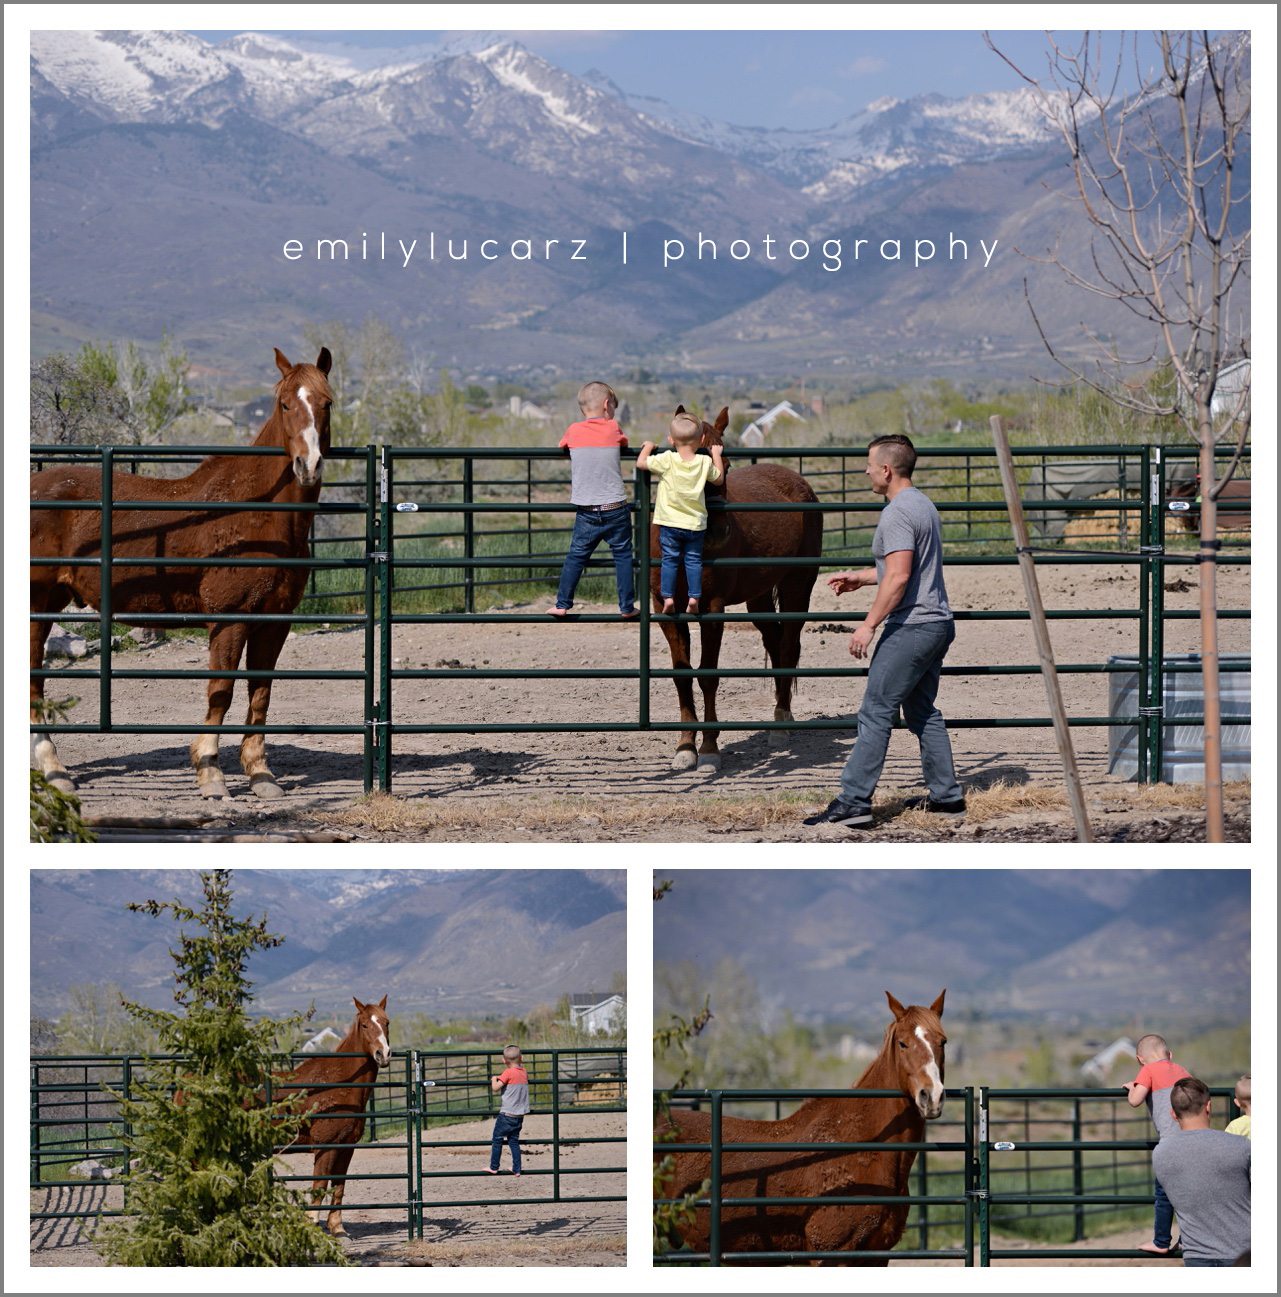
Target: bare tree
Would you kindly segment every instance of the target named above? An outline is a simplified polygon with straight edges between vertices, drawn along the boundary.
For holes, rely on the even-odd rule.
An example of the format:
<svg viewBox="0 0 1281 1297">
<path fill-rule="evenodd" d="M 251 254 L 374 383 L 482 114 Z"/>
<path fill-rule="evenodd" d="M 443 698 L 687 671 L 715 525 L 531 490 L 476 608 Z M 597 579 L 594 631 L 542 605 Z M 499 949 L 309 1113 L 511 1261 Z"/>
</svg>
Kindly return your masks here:
<svg viewBox="0 0 1281 1297">
<path fill-rule="evenodd" d="M 1071 265 L 1058 247 L 1036 260 L 1060 268 L 1069 284 L 1135 315 L 1149 344 L 1127 353 L 1124 344 L 1086 328 L 1094 353 L 1088 366 L 1072 359 L 1050 339 L 1024 286 L 1037 328 L 1052 358 L 1075 378 L 1123 408 L 1152 416 L 1175 416 L 1199 447 L 1201 644 L 1204 687 L 1204 753 L 1208 841 L 1224 840 L 1219 674 L 1216 615 L 1217 501 L 1237 467 L 1250 435 L 1249 380 L 1227 402 L 1215 402 L 1223 370 L 1250 355 L 1247 287 L 1250 255 L 1249 201 L 1250 35 L 1160 31 L 1147 38 L 1125 33 L 1109 55 L 1110 36 L 1086 34 L 1075 49 L 1064 48 L 1048 33 L 1048 72 L 1038 78 L 1019 68 L 985 35 L 986 43 L 1031 86 L 1068 149 L 1075 201 L 1093 230 L 1084 265 Z M 1174 383 L 1135 383 L 1133 374 L 1168 365 Z M 1216 448 L 1225 437 L 1235 444 L 1222 472 L 1217 467 Z M 1122 90 L 1132 59 L 1137 88 Z"/>
</svg>

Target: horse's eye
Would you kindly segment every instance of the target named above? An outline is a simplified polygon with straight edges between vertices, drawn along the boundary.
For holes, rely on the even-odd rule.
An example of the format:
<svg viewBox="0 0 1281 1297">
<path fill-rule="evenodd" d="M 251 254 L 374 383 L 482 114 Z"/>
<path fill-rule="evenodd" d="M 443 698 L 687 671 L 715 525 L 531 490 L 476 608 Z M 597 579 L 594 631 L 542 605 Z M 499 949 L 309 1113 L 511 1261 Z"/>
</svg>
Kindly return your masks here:
<svg viewBox="0 0 1281 1297">
<path fill-rule="evenodd" d="M 284 411 L 288 411 L 290 408 L 287 403 L 282 401 L 281 405 Z"/>
<path fill-rule="evenodd" d="M 900 1049 L 907 1049 L 907 1042 L 902 1040 L 901 1039 L 898 1043 Z"/>
</svg>

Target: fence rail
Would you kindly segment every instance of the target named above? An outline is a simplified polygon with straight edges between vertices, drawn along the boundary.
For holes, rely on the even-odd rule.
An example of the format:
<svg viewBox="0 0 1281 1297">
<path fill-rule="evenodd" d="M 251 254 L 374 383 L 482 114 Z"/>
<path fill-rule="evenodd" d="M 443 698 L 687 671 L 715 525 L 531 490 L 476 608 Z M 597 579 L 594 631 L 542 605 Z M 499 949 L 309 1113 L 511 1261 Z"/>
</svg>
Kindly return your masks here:
<svg viewBox="0 0 1281 1297">
<path fill-rule="evenodd" d="M 367 1083 L 370 1095 L 361 1147 L 405 1156 L 397 1170 L 351 1170 L 337 1180 L 367 1186 L 391 1180 L 405 1184 L 403 1198 L 347 1196 L 342 1209 L 402 1214 L 408 1238 L 422 1238 L 431 1212 L 462 1207 L 524 1205 L 541 1202 L 600 1203 L 625 1201 L 624 1164 L 579 1167 L 564 1164 L 568 1146 L 625 1145 L 625 1135 L 585 1134 L 574 1127 L 593 1115 L 627 1113 L 626 1048 L 618 1045 L 530 1049 L 523 1054 L 530 1083 L 532 1116 L 551 1116 L 551 1137 L 524 1135 L 523 1142 L 550 1146 L 552 1166 L 525 1170 L 524 1174 L 548 1183 L 547 1193 L 479 1198 L 426 1192 L 427 1183 L 490 1179 L 483 1170 L 450 1168 L 453 1150 L 490 1148 L 490 1138 L 453 1139 L 441 1134 L 463 1122 L 494 1118 L 499 1102 L 488 1080 L 503 1068 L 501 1049 L 425 1050 L 396 1051 L 376 1082 Z M 31 1208 L 31 1220 L 85 1220 L 129 1215 L 129 1167 L 133 1134 L 123 1117 L 119 1100 L 136 1097 L 139 1084 L 157 1063 L 179 1061 L 170 1056 L 45 1056 L 34 1057 L 30 1064 L 30 1186 L 31 1190 L 93 1189 L 101 1200 L 88 1208 L 59 1205 Z M 67 1169 L 88 1158 L 113 1166 L 117 1173 L 110 1181 L 89 1181 L 67 1175 Z M 585 1175 L 604 1177 L 608 1192 L 576 1193 L 573 1179 Z M 278 1172 L 277 1180 L 301 1186 L 312 1183 L 311 1173 Z M 300 1142 L 283 1151 L 304 1154 L 339 1145 Z M 325 1055 L 299 1053 L 280 1058 L 280 1068 Z M 120 1186 L 120 1205 L 106 1206 L 108 1186 Z M 343 1086 L 307 1085 L 309 1091 Z"/>
<path fill-rule="evenodd" d="M 654 1256 L 657 1265 L 718 1265 L 740 1261 L 787 1263 L 851 1258 L 852 1252 L 735 1252 L 723 1246 L 722 1213 L 725 1208 L 811 1206 L 815 1198 L 760 1195 L 727 1197 L 722 1191 L 724 1156 L 730 1152 L 895 1153 L 914 1149 L 917 1154 L 905 1193 L 822 1197 L 824 1203 L 908 1205 L 911 1210 L 900 1245 L 888 1252 L 857 1252 L 858 1259 L 941 1260 L 986 1267 L 999 1260 L 1110 1259 L 1151 1260 L 1153 1255 L 1137 1250 L 1082 1248 L 1079 1244 L 1115 1225 L 1119 1213 L 1153 1206 L 1150 1121 L 1145 1111 L 1119 1107 L 1127 1096 L 1115 1090 L 1059 1088 L 1009 1089 L 970 1086 L 945 1090 L 947 1104 L 961 1104 L 962 1116 L 929 1123 L 926 1131 L 955 1130 L 958 1138 L 929 1138 L 915 1143 L 855 1142 L 737 1142 L 724 1138 L 726 1108 L 773 1108 L 775 1120 L 806 1099 L 824 1098 L 848 1101 L 899 1096 L 897 1091 L 833 1089 L 751 1089 L 656 1092 L 656 1110 L 707 1107 L 712 1122 L 707 1143 L 655 1141 L 654 1160 L 679 1152 L 701 1152 L 711 1158 L 708 1192 L 691 1205 L 708 1216 L 708 1250 L 670 1250 Z M 992 1247 L 993 1231 L 1034 1238 L 1057 1232 L 1075 1246 Z M 1231 1088 L 1212 1088 L 1224 1125 L 1232 1117 Z M 1032 1138 L 1032 1132 L 1048 1128 L 1065 1132 L 1062 1138 Z M 1116 1137 L 1129 1126 L 1144 1131 L 1132 1138 Z M 1102 1116 L 1090 1117 L 1089 1108 L 1105 1108 Z M 1050 1111 L 1056 1105 L 1071 1105 L 1063 1114 Z M 656 1206 L 680 1200 L 656 1198 Z M 1168 1259 L 1182 1259 L 1178 1249 Z"/>
<path fill-rule="evenodd" d="M 634 485 L 636 584 L 641 597 L 636 665 L 621 668 L 431 669 L 395 665 L 395 633 L 408 625 L 546 625 L 544 614 L 485 611 L 482 597 L 554 580 L 565 550 L 555 520 L 571 513 L 562 456 L 553 451 L 504 448 L 411 448 L 374 446 L 333 450 L 331 458 L 350 476 L 327 486 L 324 502 L 274 507 L 314 513 L 317 531 L 311 557 L 271 562 L 310 570 L 309 591 L 294 614 L 117 614 L 104 596 L 97 611 L 31 614 L 34 621 L 97 625 L 101 657 L 96 667 L 36 668 L 33 680 L 99 680 L 97 721 L 35 722 L 37 733 L 224 734 L 329 734 L 360 739 L 364 788 L 392 789 L 396 735 L 680 731 L 685 723 L 653 719 L 650 700 L 652 682 L 710 674 L 655 665 L 651 659 L 650 628 L 670 619 L 651 611 L 648 599 L 650 478 L 638 472 Z M 1136 715 L 1070 717 L 1073 727 L 1136 727 L 1140 782 L 1160 780 L 1167 726 L 1196 724 L 1198 717 L 1164 715 L 1163 674 L 1199 666 L 1165 661 L 1165 626 L 1199 614 L 1164 607 L 1165 572 L 1170 565 L 1195 565 L 1190 537 L 1167 536 L 1171 486 L 1196 471 L 1191 447 L 1107 446 L 1014 448 L 1022 482 L 1044 497 L 1053 462 L 1100 465 L 1114 497 L 1028 498 L 1023 504 L 1034 524 L 1052 532 L 1055 519 L 1091 514 L 1104 518 L 1106 535 L 1076 545 L 1043 546 L 1038 563 L 1138 567 L 1137 607 L 1050 609 L 1054 621 L 1111 620 L 1135 625 L 1136 666 L 1073 662 L 1059 669 L 1074 675 L 1138 670 Z M 111 624 L 174 626 L 272 620 L 363 628 L 365 646 L 360 670 L 154 671 L 117 665 Z M 361 681 L 361 700 L 348 723 L 203 726 L 121 720 L 114 706 L 112 682 L 153 678 L 258 680 L 266 676 L 283 681 Z M 447 723 L 408 719 L 392 711 L 396 681 L 465 679 L 616 680 L 636 684 L 635 719 L 569 723 L 514 721 Z M 944 566 L 1015 566 L 991 447 L 920 448 L 916 481 L 934 497 L 944 526 Z M 863 450 L 817 447 L 732 451 L 730 461 L 787 460 L 816 485 L 817 504 L 708 504 L 712 512 L 815 510 L 836 521 L 825 538 L 824 567 L 870 562 L 867 549 L 881 503 L 870 501 L 862 481 Z M 100 465 L 107 483 L 113 464 L 184 463 L 206 454 L 265 454 L 264 448 L 158 447 L 141 450 L 32 447 L 39 464 L 89 458 Z M 160 507 L 141 501 L 113 501 L 32 501 L 32 508 L 97 509 L 104 524 L 104 552 L 73 561 L 101 567 L 104 592 L 114 568 L 158 566 L 155 559 L 116 558 L 110 553 L 111 517 L 124 509 Z M 703 623 L 863 621 L 865 613 L 703 613 Z M 868 667 L 717 670 L 725 678 L 858 678 Z M 703 730 L 850 729 L 850 720 L 711 722 Z M 950 728 L 1046 728 L 1051 718 L 998 716 L 950 719 Z M 1032 675 L 1036 664 L 1012 662 L 943 668 L 947 676 Z M 1026 621 L 1026 610 L 956 610 L 957 621 Z M 162 566 L 262 566 L 263 558 L 166 559 Z M 753 559 L 709 557 L 708 568 L 749 566 Z M 238 509 L 246 505 L 195 501 L 172 507 Z M 1224 565 L 1249 564 L 1249 552 L 1221 554 Z M 614 623 L 618 615 L 582 614 L 581 623 Z M 1222 620 L 1249 619 L 1248 608 L 1219 611 Z M 523 520 L 523 526 L 484 527 L 488 518 Z M 534 465 L 551 462 L 560 473 L 535 477 Z M 1220 501 L 1225 517 L 1249 503 Z M 358 589 L 332 581 L 359 572 Z M 49 555 L 36 562 L 54 565 L 74 557 Z M 1221 671 L 1250 669 L 1243 663 L 1221 663 Z M 1224 724 L 1249 724 L 1247 716 L 1227 716 Z"/>
</svg>

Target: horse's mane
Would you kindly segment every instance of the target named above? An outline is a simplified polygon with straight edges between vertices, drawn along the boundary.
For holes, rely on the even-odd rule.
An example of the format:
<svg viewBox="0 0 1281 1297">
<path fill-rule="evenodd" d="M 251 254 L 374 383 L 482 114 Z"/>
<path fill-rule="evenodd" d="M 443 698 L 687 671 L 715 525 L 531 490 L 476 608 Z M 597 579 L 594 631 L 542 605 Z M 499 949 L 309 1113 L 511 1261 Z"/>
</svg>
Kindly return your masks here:
<svg viewBox="0 0 1281 1297">
<path fill-rule="evenodd" d="M 294 366 L 289 375 L 282 375 L 272 390 L 278 401 L 281 396 L 284 386 L 287 380 L 296 376 L 306 381 L 309 386 L 314 383 L 318 385 L 319 392 L 323 399 L 333 400 L 333 394 L 325 375 L 314 365 L 305 362 Z"/>
</svg>

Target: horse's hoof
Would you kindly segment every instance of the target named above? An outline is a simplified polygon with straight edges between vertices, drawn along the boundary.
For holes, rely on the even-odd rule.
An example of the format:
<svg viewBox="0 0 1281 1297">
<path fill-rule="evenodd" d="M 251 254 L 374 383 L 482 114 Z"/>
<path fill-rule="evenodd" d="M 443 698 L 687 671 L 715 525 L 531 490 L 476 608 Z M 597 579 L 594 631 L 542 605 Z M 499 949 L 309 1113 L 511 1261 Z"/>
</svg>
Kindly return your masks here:
<svg viewBox="0 0 1281 1297">
<path fill-rule="evenodd" d="M 261 773 L 250 776 L 250 783 L 251 791 L 258 797 L 265 800 L 276 800 L 285 796 L 284 790 L 278 784 L 270 773 Z"/>
<path fill-rule="evenodd" d="M 199 789 L 201 796 L 206 799 L 222 799 L 231 800 L 231 795 L 223 779 L 220 774 L 217 778 L 208 778 L 200 782 Z"/>
<path fill-rule="evenodd" d="M 699 756 L 697 765 L 698 771 L 718 772 L 721 768 L 721 753 L 707 753 Z"/>
<path fill-rule="evenodd" d="M 671 767 L 672 771 L 684 771 L 696 768 L 699 763 L 698 755 L 694 749 L 681 749 L 677 751 L 672 761 Z"/>
<path fill-rule="evenodd" d="M 788 732 L 779 730 L 772 730 L 768 732 L 768 745 L 771 749 L 780 750 L 785 749 L 789 747 L 789 739 Z"/>
<path fill-rule="evenodd" d="M 78 788 L 71 776 L 64 771 L 45 775 L 46 781 L 51 788 L 65 795 L 74 795 Z"/>
</svg>

